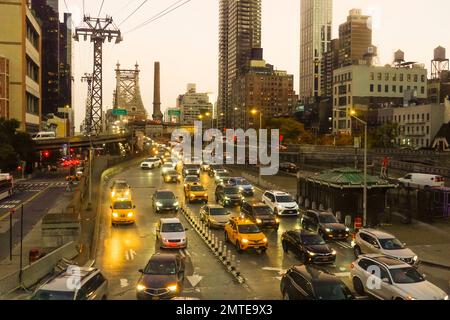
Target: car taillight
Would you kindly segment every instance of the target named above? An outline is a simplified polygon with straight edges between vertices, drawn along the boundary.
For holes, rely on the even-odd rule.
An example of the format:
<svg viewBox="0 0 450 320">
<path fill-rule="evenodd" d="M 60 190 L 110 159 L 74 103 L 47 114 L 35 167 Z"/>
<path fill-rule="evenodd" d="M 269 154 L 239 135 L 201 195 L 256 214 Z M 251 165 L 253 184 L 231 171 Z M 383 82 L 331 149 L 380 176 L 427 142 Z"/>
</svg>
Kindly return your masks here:
<svg viewBox="0 0 450 320">
<path fill-rule="evenodd" d="M 350 269 L 354 269 L 355 267 L 354 263 L 351 263 L 350 268 Z"/>
</svg>

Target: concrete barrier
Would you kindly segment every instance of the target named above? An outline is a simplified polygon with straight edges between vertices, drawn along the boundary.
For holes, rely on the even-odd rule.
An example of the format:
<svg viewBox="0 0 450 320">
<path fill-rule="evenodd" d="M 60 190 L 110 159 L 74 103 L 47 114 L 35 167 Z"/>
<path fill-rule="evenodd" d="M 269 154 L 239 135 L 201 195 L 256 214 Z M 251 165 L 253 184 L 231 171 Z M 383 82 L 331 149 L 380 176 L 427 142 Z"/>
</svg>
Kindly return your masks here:
<svg viewBox="0 0 450 320">
<path fill-rule="evenodd" d="M 22 274 L 22 283 L 20 283 L 20 271 L 17 271 L 1 279 L 0 280 L 0 296 L 7 294 L 22 286 L 29 288 L 36 284 L 46 276 L 51 273 L 57 264 L 63 259 L 67 259 L 72 260 L 79 254 L 75 242 L 71 242 L 48 254 L 34 263 L 24 268 Z"/>
</svg>

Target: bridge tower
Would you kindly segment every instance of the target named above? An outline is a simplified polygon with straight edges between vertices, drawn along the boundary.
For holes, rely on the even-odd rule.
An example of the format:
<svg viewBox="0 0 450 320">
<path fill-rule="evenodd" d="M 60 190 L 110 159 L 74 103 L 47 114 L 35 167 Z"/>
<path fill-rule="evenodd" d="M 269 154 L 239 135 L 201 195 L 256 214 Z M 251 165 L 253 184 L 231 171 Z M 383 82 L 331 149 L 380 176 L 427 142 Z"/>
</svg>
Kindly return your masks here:
<svg viewBox="0 0 450 320">
<path fill-rule="evenodd" d="M 92 91 L 92 81 L 93 79 L 92 74 L 86 73 L 85 73 L 83 77 L 81 79 L 82 82 L 86 82 L 88 85 L 88 91 L 87 95 L 85 113 L 84 128 L 84 132 L 86 135 L 90 133 L 92 128 L 92 122 L 91 124 L 92 116 L 92 109 L 91 105 L 92 99 L 91 101 Z"/>
<path fill-rule="evenodd" d="M 112 17 L 100 18 L 92 18 L 88 16 L 84 16 L 84 26 L 76 28 L 74 38 L 75 41 L 79 41 L 79 37 L 83 36 L 84 41 L 87 41 L 89 36 L 94 48 L 94 61 L 92 77 L 92 89 L 90 109 L 90 125 L 88 134 L 93 134 L 97 135 L 101 133 L 103 128 L 103 123 L 102 119 L 103 115 L 103 105 L 102 68 L 103 44 L 107 39 L 110 43 L 114 38 L 116 45 L 122 41 L 122 36 L 120 30 L 114 25 Z"/>
<path fill-rule="evenodd" d="M 135 69 L 120 69 L 120 64 L 118 61 L 116 71 L 116 87 L 114 99 L 114 109 L 123 109 L 127 110 L 127 116 L 129 120 L 147 120 L 147 113 L 143 103 L 140 91 L 139 78 L 140 71 L 139 66 L 136 62 Z"/>
</svg>

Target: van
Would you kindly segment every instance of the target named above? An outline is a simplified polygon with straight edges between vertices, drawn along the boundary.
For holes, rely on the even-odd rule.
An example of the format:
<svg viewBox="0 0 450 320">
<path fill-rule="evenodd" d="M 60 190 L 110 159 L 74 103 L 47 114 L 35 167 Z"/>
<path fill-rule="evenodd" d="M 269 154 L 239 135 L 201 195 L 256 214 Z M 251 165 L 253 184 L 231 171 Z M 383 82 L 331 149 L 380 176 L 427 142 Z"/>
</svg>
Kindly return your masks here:
<svg viewBox="0 0 450 320">
<path fill-rule="evenodd" d="M 32 136 L 32 139 L 36 141 L 41 140 L 43 140 L 56 139 L 56 135 L 55 132 L 38 132 L 38 133 Z"/>
<path fill-rule="evenodd" d="M 398 181 L 401 186 L 419 188 L 444 187 L 445 179 L 441 176 L 428 174 L 416 173 L 410 173 L 401 178 L 399 178 Z"/>
</svg>

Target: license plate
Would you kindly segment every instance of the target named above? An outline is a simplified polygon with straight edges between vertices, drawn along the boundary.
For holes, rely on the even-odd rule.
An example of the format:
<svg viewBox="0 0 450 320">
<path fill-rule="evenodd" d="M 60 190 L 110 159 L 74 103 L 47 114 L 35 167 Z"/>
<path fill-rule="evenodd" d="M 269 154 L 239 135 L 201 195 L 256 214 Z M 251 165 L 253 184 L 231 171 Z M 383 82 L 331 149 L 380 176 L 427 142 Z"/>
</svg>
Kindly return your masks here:
<svg viewBox="0 0 450 320">
<path fill-rule="evenodd" d="M 160 298 L 158 297 L 152 297 L 152 300 L 160 300 Z"/>
</svg>

